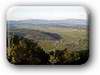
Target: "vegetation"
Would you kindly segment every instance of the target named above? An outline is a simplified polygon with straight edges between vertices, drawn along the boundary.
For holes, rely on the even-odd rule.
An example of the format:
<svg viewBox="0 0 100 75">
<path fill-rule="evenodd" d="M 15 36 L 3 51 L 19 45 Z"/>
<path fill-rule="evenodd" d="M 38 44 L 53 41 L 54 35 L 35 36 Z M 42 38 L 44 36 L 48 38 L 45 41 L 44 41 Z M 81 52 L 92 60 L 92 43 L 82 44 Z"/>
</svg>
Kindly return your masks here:
<svg viewBox="0 0 100 75">
<path fill-rule="evenodd" d="M 82 49 L 80 48 L 76 48 L 76 45 L 73 43 L 65 45 L 67 46 L 63 49 L 57 49 L 49 51 L 44 49 L 40 46 L 39 46 L 38 42 L 36 42 L 34 41 L 23 37 L 15 34 L 12 34 L 9 38 L 9 40 L 7 41 L 11 41 L 9 42 L 7 42 L 7 57 L 9 61 L 10 62 L 14 64 L 31 64 L 36 65 L 40 64 L 41 65 L 54 64 L 56 65 L 61 64 L 59 65 L 63 64 L 61 65 L 68 64 L 81 64 L 85 62 L 88 58 L 89 54 L 88 49 L 86 50 L 72 50 L 74 46 L 75 49 Z M 80 44 L 82 45 L 84 41 L 81 41 L 80 39 Z M 6 38 L 8 39 L 8 37 Z"/>
<path fill-rule="evenodd" d="M 8 59 L 11 63 L 16 64 L 49 64 L 48 58 L 49 60 L 49 55 L 43 51 L 43 49 L 38 46 L 37 43 L 33 43 L 33 41 L 31 40 L 25 39 L 27 38 L 20 37 L 16 35 L 12 35 L 14 36 L 11 36 L 11 39 L 9 44 L 11 45 L 8 47 L 7 54 Z"/>
</svg>

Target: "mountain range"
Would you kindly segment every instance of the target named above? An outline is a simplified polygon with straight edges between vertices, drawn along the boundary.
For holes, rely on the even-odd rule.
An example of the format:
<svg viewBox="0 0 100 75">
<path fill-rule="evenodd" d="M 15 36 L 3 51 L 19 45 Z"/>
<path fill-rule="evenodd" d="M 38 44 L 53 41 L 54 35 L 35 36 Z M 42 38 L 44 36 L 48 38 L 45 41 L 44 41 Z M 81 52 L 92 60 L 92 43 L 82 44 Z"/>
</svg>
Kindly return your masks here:
<svg viewBox="0 0 100 75">
<path fill-rule="evenodd" d="M 49 20 L 35 19 L 28 19 L 26 20 L 19 20 L 17 21 L 13 20 L 9 20 L 7 21 L 7 25 L 11 27 L 12 28 L 16 27 L 21 28 L 26 28 L 24 27 L 29 28 L 36 26 L 38 26 L 42 27 L 40 26 L 45 27 L 86 27 L 88 23 L 87 24 L 87 20 L 83 19 L 72 19 L 58 20 Z"/>
</svg>

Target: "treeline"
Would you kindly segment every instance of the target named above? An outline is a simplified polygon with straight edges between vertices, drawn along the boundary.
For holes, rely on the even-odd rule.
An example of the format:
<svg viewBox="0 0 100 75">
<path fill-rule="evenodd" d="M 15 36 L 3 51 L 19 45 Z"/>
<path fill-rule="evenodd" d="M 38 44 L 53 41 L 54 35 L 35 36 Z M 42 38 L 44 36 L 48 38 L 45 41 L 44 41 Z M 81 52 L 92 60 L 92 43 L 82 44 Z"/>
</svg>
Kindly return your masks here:
<svg viewBox="0 0 100 75">
<path fill-rule="evenodd" d="M 85 62 L 88 58 L 89 54 L 88 50 L 84 50 L 74 51 L 69 50 L 66 48 L 63 50 L 59 50 L 44 52 L 47 50 L 44 50 L 40 47 L 38 45 L 38 43 L 37 43 L 32 40 L 30 40 L 20 36 L 13 34 L 15 35 L 11 35 L 10 38 L 7 43 L 7 57 L 10 63 L 11 62 L 13 64 L 19 64 L 19 65 L 23 64 L 21 65 L 25 64 L 32 65 L 30 64 L 37 65 L 44 65 L 53 64 L 57 65 L 72 64 L 72 65 L 75 64 L 81 64 Z M 7 38 L 8 40 L 8 37 Z"/>
</svg>

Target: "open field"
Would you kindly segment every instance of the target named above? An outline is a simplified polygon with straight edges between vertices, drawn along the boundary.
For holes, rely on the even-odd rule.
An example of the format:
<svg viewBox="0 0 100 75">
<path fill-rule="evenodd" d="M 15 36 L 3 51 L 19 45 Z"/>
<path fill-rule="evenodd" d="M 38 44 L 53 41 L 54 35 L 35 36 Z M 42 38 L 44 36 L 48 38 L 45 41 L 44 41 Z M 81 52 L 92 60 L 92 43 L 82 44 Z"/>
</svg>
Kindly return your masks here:
<svg viewBox="0 0 100 75">
<path fill-rule="evenodd" d="M 48 50 L 52 50 L 59 49 L 57 50 L 61 49 L 60 50 L 68 47 L 69 49 L 68 44 L 69 46 L 73 44 L 73 46 L 74 44 L 76 48 L 75 50 L 79 49 L 78 50 L 82 49 L 80 50 L 87 50 L 88 48 L 88 30 L 84 28 L 58 28 L 60 27 L 56 28 L 50 27 L 52 28 L 42 29 L 38 29 L 45 32 L 56 33 L 60 35 L 62 39 L 55 41 L 56 42 L 49 40 L 40 40 L 39 44 L 43 49 Z M 82 47 L 81 44 L 81 43 L 84 43 Z"/>
<path fill-rule="evenodd" d="M 56 27 L 47 27 L 49 28 L 45 28 L 33 29 L 35 28 L 31 29 L 16 29 L 12 31 L 15 32 L 23 33 L 25 34 L 24 38 L 25 37 L 29 39 L 38 40 L 38 45 L 43 48 L 43 49 L 47 51 L 48 50 L 50 51 L 55 50 L 62 50 L 66 48 L 70 49 L 71 50 L 87 50 L 88 48 L 88 32 L 86 28 L 67 28 L 67 27 L 65 28 L 61 27 L 63 28 L 58 27 L 54 28 Z M 60 36 L 56 36 L 57 37 L 61 36 L 60 37 L 62 38 L 60 39 L 58 39 L 56 38 L 52 40 L 51 38 L 56 34 Z M 50 34 L 43 34 L 45 33 L 52 33 Z"/>
</svg>

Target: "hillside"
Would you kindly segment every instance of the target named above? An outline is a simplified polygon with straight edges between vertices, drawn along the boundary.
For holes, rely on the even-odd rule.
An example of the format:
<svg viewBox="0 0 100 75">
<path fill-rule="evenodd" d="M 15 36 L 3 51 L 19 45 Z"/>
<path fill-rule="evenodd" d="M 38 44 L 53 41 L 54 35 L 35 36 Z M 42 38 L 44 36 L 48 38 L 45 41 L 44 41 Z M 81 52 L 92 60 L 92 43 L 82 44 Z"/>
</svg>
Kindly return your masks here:
<svg viewBox="0 0 100 75">
<path fill-rule="evenodd" d="M 58 41 L 61 39 L 62 39 L 60 35 L 56 33 L 45 32 L 43 31 L 37 30 L 23 29 L 16 29 L 8 31 L 11 33 L 14 32 L 14 34 L 21 36 L 23 36 L 25 38 L 31 39 L 36 41 L 43 40 L 55 41 L 59 40 Z"/>
<path fill-rule="evenodd" d="M 63 28 L 68 27 L 82 28 L 86 28 L 87 26 L 87 21 L 83 19 L 73 19 L 59 20 L 47 20 L 33 19 L 29 19 L 27 20 L 23 20 L 15 21 L 13 20 L 7 21 L 7 25 L 11 28 L 30 28 L 28 29 L 36 28 L 40 28 L 44 27 L 42 28 L 47 27 L 65 27 Z"/>
</svg>

